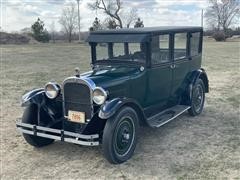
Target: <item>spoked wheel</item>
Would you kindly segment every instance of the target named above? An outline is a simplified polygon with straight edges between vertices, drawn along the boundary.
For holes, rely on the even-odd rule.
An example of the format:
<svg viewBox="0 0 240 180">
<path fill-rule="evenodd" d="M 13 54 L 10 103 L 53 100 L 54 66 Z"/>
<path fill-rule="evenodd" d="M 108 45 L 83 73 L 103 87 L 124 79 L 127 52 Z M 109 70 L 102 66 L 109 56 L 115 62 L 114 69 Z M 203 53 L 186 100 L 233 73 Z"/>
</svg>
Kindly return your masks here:
<svg viewBox="0 0 240 180">
<path fill-rule="evenodd" d="M 189 114 L 193 116 L 197 116 L 197 115 L 201 114 L 202 111 L 204 106 L 205 98 L 205 87 L 203 81 L 200 79 L 198 79 L 192 90 L 192 94 L 191 107 L 189 110 Z"/>
<path fill-rule="evenodd" d="M 128 107 L 124 107 L 124 108 L 120 110 L 118 114 L 117 114 L 112 118 L 108 120 L 104 129 L 103 138 L 103 149 L 104 155 L 110 163 L 117 164 L 122 163 L 126 161 L 133 155 L 136 145 L 139 126 L 138 117 L 136 113 L 132 108 Z"/>
<path fill-rule="evenodd" d="M 120 122 L 116 128 L 116 132 L 114 134 L 114 150 L 118 156 L 125 156 L 128 152 L 131 149 L 128 147 L 131 147 L 133 143 L 135 136 L 135 128 L 134 123 L 131 117 L 123 117 L 120 121 Z"/>
</svg>

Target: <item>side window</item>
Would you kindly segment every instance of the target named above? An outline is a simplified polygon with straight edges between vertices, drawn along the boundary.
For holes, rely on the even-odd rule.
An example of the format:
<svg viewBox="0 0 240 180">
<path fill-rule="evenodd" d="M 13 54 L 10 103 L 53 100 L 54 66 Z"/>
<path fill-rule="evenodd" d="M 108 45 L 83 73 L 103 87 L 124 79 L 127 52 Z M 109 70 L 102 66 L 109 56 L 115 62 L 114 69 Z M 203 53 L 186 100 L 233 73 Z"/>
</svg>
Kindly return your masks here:
<svg viewBox="0 0 240 180">
<path fill-rule="evenodd" d="M 187 33 L 177 33 L 175 34 L 174 43 L 174 58 L 175 60 L 185 58 L 187 54 Z"/>
<path fill-rule="evenodd" d="M 130 54 L 134 54 L 136 52 L 141 52 L 140 45 L 137 43 L 128 43 L 129 48 L 129 52 Z"/>
<path fill-rule="evenodd" d="M 108 51 L 108 47 L 107 49 L 108 45 L 107 43 L 99 43 L 98 45 L 97 43 L 96 49 L 96 53 L 99 61 L 100 60 L 107 60 L 109 58 Z"/>
<path fill-rule="evenodd" d="M 153 37 L 152 42 L 152 56 L 151 54 L 152 60 L 152 64 L 155 65 L 168 62 L 170 61 L 169 54 L 169 35 L 159 35 L 161 36 L 157 36 Z"/>
<path fill-rule="evenodd" d="M 200 52 L 199 53 L 200 49 L 200 46 L 199 48 L 200 44 L 200 32 L 196 32 L 198 33 L 192 33 L 191 42 L 190 41 L 191 46 L 190 50 L 191 48 L 191 56 L 195 56 L 199 54 Z"/>
<path fill-rule="evenodd" d="M 115 57 L 119 57 L 124 56 L 124 44 L 122 43 L 114 43 L 113 46 L 113 57 L 111 58 Z"/>
</svg>

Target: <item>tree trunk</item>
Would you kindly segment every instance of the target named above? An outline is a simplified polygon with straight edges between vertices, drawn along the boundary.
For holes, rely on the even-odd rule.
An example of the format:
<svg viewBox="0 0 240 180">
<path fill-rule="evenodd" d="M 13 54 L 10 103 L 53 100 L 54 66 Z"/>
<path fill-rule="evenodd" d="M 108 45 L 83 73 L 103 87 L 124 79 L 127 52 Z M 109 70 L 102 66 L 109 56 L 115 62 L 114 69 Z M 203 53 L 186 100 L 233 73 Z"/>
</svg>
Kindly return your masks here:
<svg viewBox="0 0 240 180">
<path fill-rule="evenodd" d="M 224 36 L 224 41 L 226 41 L 227 37 L 227 29 L 224 25 L 223 30 L 224 34 L 225 38 Z"/>
<path fill-rule="evenodd" d="M 69 43 L 71 43 L 72 37 L 72 33 L 70 31 L 69 35 L 69 39 L 68 37 Z"/>
<path fill-rule="evenodd" d="M 121 28 L 123 28 L 123 25 L 121 20 L 119 20 L 120 29 Z"/>
<path fill-rule="evenodd" d="M 117 19 L 119 23 L 119 27 L 122 29 L 123 28 L 123 24 L 121 19 L 117 14 Z"/>
</svg>

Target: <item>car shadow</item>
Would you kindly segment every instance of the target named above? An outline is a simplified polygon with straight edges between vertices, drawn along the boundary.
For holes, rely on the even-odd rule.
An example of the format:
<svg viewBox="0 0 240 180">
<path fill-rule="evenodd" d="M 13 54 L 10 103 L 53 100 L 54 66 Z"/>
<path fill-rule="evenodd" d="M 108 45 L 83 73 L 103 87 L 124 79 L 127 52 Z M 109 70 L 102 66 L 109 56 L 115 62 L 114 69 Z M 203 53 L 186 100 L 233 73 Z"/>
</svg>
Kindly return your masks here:
<svg viewBox="0 0 240 180">
<path fill-rule="evenodd" d="M 71 144 L 63 142 L 56 142 L 44 148 L 36 149 L 36 151 L 52 160 L 55 164 L 64 161 L 63 166 L 69 163 L 69 167 L 74 160 L 76 165 L 70 170 L 72 171 L 76 170 L 76 173 L 80 173 L 79 172 L 78 168 L 83 166 L 88 168 L 84 170 L 88 173 L 95 173 L 105 169 L 109 167 L 109 173 L 113 172 L 120 168 L 124 172 L 125 170 L 129 174 L 135 174 L 135 172 L 139 172 L 145 175 L 158 174 L 157 169 L 161 168 L 165 169 L 171 167 L 171 162 L 175 162 L 176 154 L 179 153 L 173 151 L 181 139 L 181 135 L 186 127 L 191 125 L 194 118 L 190 117 L 185 112 L 183 115 L 163 126 L 159 128 L 141 127 L 139 135 L 138 144 L 134 154 L 132 158 L 126 162 L 120 165 L 113 165 L 108 162 L 103 156 L 102 149 L 101 145 L 96 147 L 89 147 Z M 149 170 L 148 166 L 158 166 L 158 168 L 152 168 L 155 170 Z"/>
</svg>

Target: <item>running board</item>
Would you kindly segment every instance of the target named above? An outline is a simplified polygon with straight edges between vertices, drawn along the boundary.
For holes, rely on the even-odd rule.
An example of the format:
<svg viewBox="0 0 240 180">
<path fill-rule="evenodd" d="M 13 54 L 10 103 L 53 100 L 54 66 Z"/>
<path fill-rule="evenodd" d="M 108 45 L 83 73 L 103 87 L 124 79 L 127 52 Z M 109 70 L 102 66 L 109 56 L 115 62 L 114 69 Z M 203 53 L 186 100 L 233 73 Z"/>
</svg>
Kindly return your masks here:
<svg viewBox="0 0 240 180">
<path fill-rule="evenodd" d="M 190 109 L 190 106 L 178 105 L 177 105 L 173 107 L 165 110 L 147 119 L 147 123 L 152 127 L 158 127 L 162 126 L 167 123 L 173 120 L 182 114 L 189 109 Z"/>
</svg>

